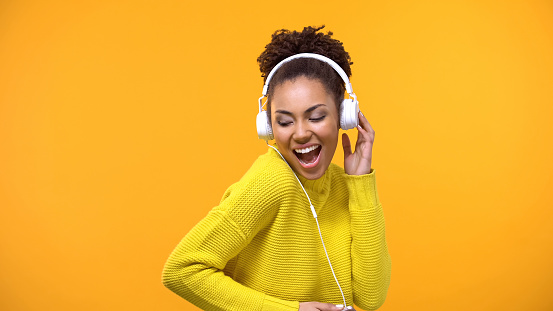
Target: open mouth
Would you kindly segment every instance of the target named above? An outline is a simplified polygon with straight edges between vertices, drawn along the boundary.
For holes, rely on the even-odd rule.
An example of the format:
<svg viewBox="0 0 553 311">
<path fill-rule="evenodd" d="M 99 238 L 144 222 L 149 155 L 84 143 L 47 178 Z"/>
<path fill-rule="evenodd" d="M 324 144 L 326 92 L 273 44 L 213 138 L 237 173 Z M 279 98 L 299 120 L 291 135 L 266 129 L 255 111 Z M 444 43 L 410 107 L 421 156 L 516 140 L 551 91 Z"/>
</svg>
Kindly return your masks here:
<svg viewBox="0 0 553 311">
<path fill-rule="evenodd" d="M 317 165 L 319 161 L 321 148 L 321 145 L 314 145 L 309 147 L 301 149 L 294 149 L 294 153 L 298 159 L 301 165 L 305 168 L 309 168 L 313 167 Z"/>
</svg>

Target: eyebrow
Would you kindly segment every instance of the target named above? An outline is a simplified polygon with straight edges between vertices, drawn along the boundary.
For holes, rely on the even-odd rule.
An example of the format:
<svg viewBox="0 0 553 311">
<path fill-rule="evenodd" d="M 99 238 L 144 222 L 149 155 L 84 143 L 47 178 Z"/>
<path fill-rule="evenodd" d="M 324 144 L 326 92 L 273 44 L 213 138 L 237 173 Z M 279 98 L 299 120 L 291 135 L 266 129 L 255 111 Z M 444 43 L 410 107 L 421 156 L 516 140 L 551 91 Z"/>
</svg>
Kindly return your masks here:
<svg viewBox="0 0 553 311">
<path fill-rule="evenodd" d="M 311 112 L 317 108 L 321 106 L 326 106 L 323 104 L 318 104 L 306 109 L 304 113 L 308 113 Z M 276 110 L 275 113 L 279 113 L 288 115 L 292 115 L 292 113 L 288 111 L 284 110 Z"/>
</svg>

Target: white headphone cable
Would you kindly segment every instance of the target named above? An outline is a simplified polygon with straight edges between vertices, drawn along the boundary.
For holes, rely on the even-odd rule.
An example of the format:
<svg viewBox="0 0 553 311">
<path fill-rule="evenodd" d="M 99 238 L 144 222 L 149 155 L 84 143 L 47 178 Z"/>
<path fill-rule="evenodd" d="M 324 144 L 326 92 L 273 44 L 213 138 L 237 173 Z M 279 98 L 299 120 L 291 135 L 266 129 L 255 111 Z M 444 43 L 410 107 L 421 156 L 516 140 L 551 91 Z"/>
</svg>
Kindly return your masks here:
<svg viewBox="0 0 553 311">
<path fill-rule="evenodd" d="M 312 213 L 314 218 L 315 218 L 323 248 L 329 264 L 332 273 L 341 293 L 344 303 L 344 307 L 346 307 L 347 306 L 345 298 L 341 287 L 338 281 L 332 266 L 325 246 L 320 228 L 314 206 L 313 206 L 309 197 L 303 185 L 291 167 L 279 151 L 274 147 L 268 144 L 267 145 L 272 148 L 281 156 L 284 161 L 292 171 L 292 172 L 298 181 L 298 182 L 302 188 L 309 202 Z"/>
</svg>

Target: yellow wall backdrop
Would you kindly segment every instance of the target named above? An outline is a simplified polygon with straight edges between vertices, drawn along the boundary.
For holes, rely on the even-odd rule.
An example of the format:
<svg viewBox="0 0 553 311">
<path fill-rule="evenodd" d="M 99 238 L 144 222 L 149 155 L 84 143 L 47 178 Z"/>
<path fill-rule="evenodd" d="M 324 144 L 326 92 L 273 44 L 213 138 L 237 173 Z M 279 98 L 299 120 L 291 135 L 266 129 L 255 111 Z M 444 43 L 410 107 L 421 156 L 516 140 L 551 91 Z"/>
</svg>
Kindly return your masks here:
<svg viewBox="0 0 553 311">
<path fill-rule="evenodd" d="M 218 203 L 225 189 L 240 178 L 266 147 L 256 136 L 254 120 L 263 83 L 255 60 L 277 28 L 298 29 L 325 24 L 344 45 L 354 61 L 352 83 L 362 109 L 376 132 L 373 157 L 380 197 L 385 211 L 387 239 L 393 263 L 391 284 L 383 310 L 553 310 L 553 2 L 549 0 L 524 1 L 460 0 L 449 1 L 21 1 L 3 0 L 0 5 L 0 310 L 198 310 L 160 284 L 163 264 L 182 237 Z M 334 161 L 340 165 L 343 155 L 338 148 Z"/>
</svg>

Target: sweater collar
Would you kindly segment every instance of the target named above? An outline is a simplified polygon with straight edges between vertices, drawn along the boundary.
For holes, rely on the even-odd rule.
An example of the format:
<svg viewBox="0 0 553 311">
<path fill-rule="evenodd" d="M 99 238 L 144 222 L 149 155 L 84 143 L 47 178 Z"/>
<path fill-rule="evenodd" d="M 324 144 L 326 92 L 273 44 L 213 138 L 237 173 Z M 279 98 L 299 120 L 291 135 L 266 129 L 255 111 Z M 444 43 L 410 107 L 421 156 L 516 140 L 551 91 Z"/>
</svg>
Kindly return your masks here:
<svg viewBox="0 0 553 311">
<path fill-rule="evenodd" d="M 312 180 L 306 178 L 299 174 L 297 174 L 298 177 L 305 188 L 305 189 L 310 191 L 312 193 L 323 194 L 326 190 L 327 192 L 329 185 L 330 187 L 330 179 L 329 177 L 330 173 L 328 168 L 320 178 Z"/>
</svg>

